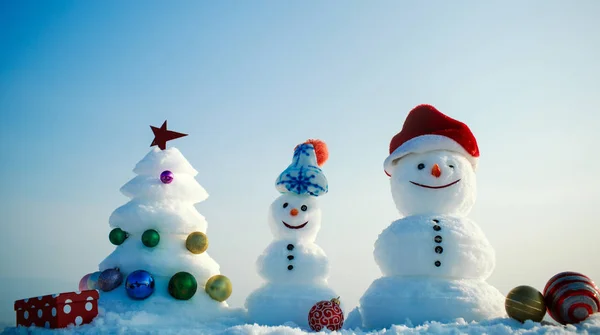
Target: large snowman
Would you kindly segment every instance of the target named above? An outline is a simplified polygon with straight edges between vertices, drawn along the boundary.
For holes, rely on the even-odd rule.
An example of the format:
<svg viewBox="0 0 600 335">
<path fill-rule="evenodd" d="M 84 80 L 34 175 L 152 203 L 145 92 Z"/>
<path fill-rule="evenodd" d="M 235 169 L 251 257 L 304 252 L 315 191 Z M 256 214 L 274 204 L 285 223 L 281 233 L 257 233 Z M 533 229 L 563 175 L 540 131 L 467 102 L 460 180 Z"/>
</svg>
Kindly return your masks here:
<svg viewBox="0 0 600 335">
<path fill-rule="evenodd" d="M 310 140 L 295 147 L 292 164 L 278 176 L 275 187 L 281 194 L 270 206 L 268 221 L 274 238 L 272 242 L 257 259 L 257 270 L 266 283 L 250 294 L 246 301 L 246 305 L 250 322 L 266 325 L 279 325 L 293 323 L 304 328 L 308 328 L 308 313 L 313 305 L 320 301 L 335 298 L 336 294 L 328 285 L 329 262 L 323 250 L 314 242 L 321 226 L 321 212 L 317 197 L 328 192 L 327 180 L 320 167 L 328 158 L 327 148 L 324 142 L 317 140 Z"/>
<path fill-rule="evenodd" d="M 370 329 L 388 327 L 393 324 L 421 324 L 427 321 L 448 322 L 461 317 L 468 322 L 504 316 L 504 298 L 498 290 L 485 282 L 495 268 L 495 252 L 478 225 L 467 217 L 476 199 L 476 170 L 479 154 L 477 143 L 468 126 L 443 114 L 430 105 L 419 105 L 409 113 L 401 131 L 391 140 L 389 157 L 384 162 L 385 173 L 390 177 L 392 195 L 397 209 L 405 217 L 394 222 L 382 232 L 375 243 L 374 257 L 384 276 L 373 282 L 360 300 L 359 310 L 363 326 Z"/>
</svg>

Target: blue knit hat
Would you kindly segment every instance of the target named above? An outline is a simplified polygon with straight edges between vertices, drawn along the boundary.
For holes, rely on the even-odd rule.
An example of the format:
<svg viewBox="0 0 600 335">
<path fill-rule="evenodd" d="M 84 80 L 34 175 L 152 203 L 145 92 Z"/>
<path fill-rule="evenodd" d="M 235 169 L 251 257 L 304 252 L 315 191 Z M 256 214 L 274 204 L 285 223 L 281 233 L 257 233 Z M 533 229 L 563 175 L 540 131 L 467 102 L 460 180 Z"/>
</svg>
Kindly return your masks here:
<svg viewBox="0 0 600 335">
<path fill-rule="evenodd" d="M 310 140 L 297 146 L 294 151 L 292 162 L 279 176 L 276 181 L 276 189 L 281 193 L 286 193 L 291 192 L 300 195 L 306 195 L 319 196 L 328 193 L 328 182 L 320 166 L 324 164 L 328 157 L 328 152 L 326 144 L 319 140 Z"/>
</svg>

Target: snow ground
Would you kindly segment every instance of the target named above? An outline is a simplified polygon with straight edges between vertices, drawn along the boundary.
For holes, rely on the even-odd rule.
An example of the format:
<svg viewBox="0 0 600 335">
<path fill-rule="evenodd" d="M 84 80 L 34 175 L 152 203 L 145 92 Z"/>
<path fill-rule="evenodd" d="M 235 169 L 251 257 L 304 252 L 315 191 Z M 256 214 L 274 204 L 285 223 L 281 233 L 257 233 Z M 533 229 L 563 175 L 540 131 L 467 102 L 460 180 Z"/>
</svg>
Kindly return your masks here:
<svg viewBox="0 0 600 335">
<path fill-rule="evenodd" d="M 241 323 L 242 318 L 233 317 L 210 323 L 203 323 L 192 320 L 186 320 L 172 316 L 166 319 L 164 315 L 152 315 L 145 312 L 137 312 L 120 316 L 113 313 L 106 313 L 102 311 L 92 324 L 60 330 L 53 330 L 37 328 L 16 328 L 12 325 L 0 325 L 5 328 L 1 334 L 128 334 L 159 334 L 163 335 L 180 334 L 207 334 L 240 335 L 248 334 L 257 335 L 275 334 L 288 335 L 300 335 L 313 333 L 307 330 L 303 330 L 292 325 L 269 327 Z M 443 324 L 435 322 L 416 327 L 402 326 L 394 326 L 390 329 L 374 330 L 344 329 L 336 333 L 361 335 L 372 334 L 396 334 L 417 335 L 426 334 L 479 335 L 483 334 L 494 335 L 514 334 L 523 335 L 536 335 L 549 334 L 553 335 L 576 334 L 596 335 L 600 334 L 600 314 L 595 314 L 587 320 L 577 325 L 564 326 L 535 323 L 529 321 L 523 324 L 511 319 L 501 318 L 479 323 L 468 323 L 459 320 L 453 323 Z M 321 333 L 334 333 L 327 331 Z"/>
</svg>

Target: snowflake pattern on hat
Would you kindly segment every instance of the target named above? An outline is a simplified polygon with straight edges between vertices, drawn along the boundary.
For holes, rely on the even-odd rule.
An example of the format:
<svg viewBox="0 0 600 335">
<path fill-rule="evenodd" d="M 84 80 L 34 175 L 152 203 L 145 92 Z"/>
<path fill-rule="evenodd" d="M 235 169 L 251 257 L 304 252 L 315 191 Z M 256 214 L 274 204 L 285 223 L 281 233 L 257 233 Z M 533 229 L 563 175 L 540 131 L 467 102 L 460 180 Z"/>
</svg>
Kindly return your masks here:
<svg viewBox="0 0 600 335">
<path fill-rule="evenodd" d="M 294 152 L 292 163 L 278 177 L 276 183 L 276 188 L 279 192 L 284 193 L 291 192 L 300 195 L 306 195 L 319 196 L 328 193 L 328 182 L 320 167 L 318 167 L 313 144 L 304 143 L 297 146 Z"/>
</svg>

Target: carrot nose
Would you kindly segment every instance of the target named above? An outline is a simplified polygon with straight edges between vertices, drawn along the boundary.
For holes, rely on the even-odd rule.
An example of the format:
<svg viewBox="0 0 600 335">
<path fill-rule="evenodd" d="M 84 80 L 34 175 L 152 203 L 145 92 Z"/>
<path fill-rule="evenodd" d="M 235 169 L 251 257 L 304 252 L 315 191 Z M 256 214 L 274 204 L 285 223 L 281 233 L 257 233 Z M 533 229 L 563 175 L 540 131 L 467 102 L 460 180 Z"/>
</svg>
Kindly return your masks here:
<svg viewBox="0 0 600 335">
<path fill-rule="evenodd" d="M 439 178 L 441 175 L 441 170 L 438 164 L 434 164 L 431 171 L 431 174 L 437 178 Z"/>
<path fill-rule="evenodd" d="M 298 215 L 299 211 L 295 208 L 294 208 L 290 211 L 290 215 L 293 216 L 294 216 Z"/>
</svg>

